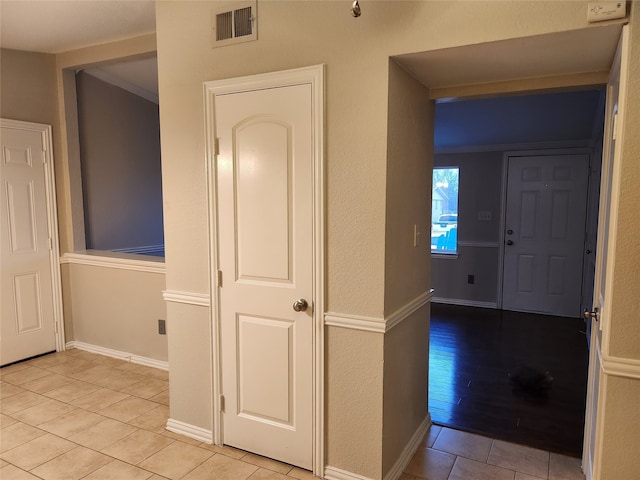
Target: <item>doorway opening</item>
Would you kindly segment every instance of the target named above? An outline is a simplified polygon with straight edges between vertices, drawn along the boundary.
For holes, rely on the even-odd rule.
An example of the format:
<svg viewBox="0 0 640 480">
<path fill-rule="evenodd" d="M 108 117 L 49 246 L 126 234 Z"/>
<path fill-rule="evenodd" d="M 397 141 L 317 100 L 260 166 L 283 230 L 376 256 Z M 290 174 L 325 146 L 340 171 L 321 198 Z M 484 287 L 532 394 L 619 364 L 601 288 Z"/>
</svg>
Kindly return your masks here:
<svg viewBox="0 0 640 480">
<path fill-rule="evenodd" d="M 459 194 L 456 255 L 442 255 L 432 251 L 432 284 L 437 294 L 432 308 L 430 346 L 429 409 L 434 423 L 577 457 L 582 452 L 588 364 L 587 331 L 579 312 L 592 305 L 605 95 L 602 87 L 571 91 L 436 103 L 434 168 L 459 168 Z M 553 162 L 550 172 L 560 172 L 559 162 L 568 168 L 579 163 L 581 195 L 574 195 L 565 182 L 555 190 L 580 199 L 570 207 L 564 202 L 564 211 L 559 202 L 561 194 L 549 194 L 550 208 L 549 219 L 542 218 L 541 198 L 554 186 L 542 181 L 539 192 L 529 184 L 513 189 L 514 179 L 522 180 L 525 170 L 514 164 L 524 157 L 531 162 L 528 172 Z M 560 271 L 572 277 L 566 281 L 575 287 L 561 305 L 556 294 L 533 297 L 534 284 L 523 285 L 537 275 L 540 281 L 544 275 L 553 284 L 538 285 L 545 293 L 563 289 L 553 263 L 533 264 L 537 249 L 546 249 L 560 230 L 574 234 L 567 248 L 574 258 L 570 262 L 556 252 L 539 252 L 539 257 L 553 257 Z M 548 226 L 539 239 L 527 239 L 520 227 L 528 225 L 538 232 Z M 532 289 L 520 295 L 530 297 L 528 302 L 514 302 L 510 296 L 515 291 Z M 513 259 L 513 249 L 528 241 L 529 245 Z M 579 226 L 569 224 L 576 219 L 576 209 L 580 211 Z M 524 268 L 522 258 L 531 262 L 528 272 Z"/>
</svg>

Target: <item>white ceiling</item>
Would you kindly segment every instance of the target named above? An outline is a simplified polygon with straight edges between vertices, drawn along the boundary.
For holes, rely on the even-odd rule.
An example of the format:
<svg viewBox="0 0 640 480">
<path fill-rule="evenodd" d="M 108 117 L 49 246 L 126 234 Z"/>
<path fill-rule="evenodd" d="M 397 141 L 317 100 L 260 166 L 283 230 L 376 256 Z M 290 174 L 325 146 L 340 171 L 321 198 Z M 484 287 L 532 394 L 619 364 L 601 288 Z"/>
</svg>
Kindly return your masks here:
<svg viewBox="0 0 640 480">
<path fill-rule="evenodd" d="M 537 36 L 519 38 L 396 56 L 393 58 L 425 85 L 433 88 L 463 86 L 533 78 L 608 71 L 612 62 L 617 46 L 622 26 L 617 24 L 582 29 Z"/>
<path fill-rule="evenodd" d="M 0 45 L 4 48 L 54 54 L 134 37 L 155 32 L 155 0 L 0 0 Z M 88 73 L 157 103 L 158 97 L 157 60 L 155 56 L 151 58 L 138 59 L 87 69 Z"/>
<path fill-rule="evenodd" d="M 0 45 L 4 48 L 45 53 L 59 53 L 84 47 L 102 44 L 155 32 L 155 1 L 151 0 L 1 0 L 0 4 Z"/>
</svg>

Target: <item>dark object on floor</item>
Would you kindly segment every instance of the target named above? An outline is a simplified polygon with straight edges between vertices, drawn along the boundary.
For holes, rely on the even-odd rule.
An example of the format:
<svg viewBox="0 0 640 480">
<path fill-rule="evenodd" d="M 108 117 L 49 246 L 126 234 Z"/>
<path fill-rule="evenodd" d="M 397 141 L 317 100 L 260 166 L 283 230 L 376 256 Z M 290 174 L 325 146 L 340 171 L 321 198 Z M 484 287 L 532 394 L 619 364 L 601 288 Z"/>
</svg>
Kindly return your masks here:
<svg viewBox="0 0 640 480">
<path fill-rule="evenodd" d="M 545 397 L 551 388 L 553 383 L 553 378 L 548 371 L 543 373 L 529 366 L 522 366 L 513 373 L 509 372 L 509 378 L 514 388 L 514 392 L 521 392 L 530 395 L 540 397 Z"/>
</svg>

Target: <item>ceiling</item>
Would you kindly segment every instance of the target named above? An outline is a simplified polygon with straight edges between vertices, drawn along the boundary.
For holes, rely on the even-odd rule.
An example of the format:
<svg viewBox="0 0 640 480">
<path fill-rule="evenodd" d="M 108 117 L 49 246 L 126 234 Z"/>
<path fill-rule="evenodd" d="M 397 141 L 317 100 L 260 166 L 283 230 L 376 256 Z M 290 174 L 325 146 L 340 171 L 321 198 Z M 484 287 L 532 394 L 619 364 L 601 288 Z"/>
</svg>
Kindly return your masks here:
<svg viewBox="0 0 640 480">
<path fill-rule="evenodd" d="M 484 84 L 504 81 L 608 71 L 615 54 L 622 26 L 618 24 L 608 24 L 582 29 L 457 47 L 406 54 L 394 57 L 395 60 L 426 86 L 436 88 Z"/>
<path fill-rule="evenodd" d="M 54 54 L 89 46 L 121 40 L 155 32 L 155 1 L 148 0 L 3 0 L 0 3 L 0 43 L 3 48 Z"/>
<path fill-rule="evenodd" d="M 155 0 L 0 0 L 0 44 L 2 48 L 54 54 L 135 37 L 155 32 Z M 158 104 L 157 60 L 155 56 L 86 69 L 87 73 L 132 92 Z"/>
<path fill-rule="evenodd" d="M 621 28 L 619 24 L 607 24 L 579 30 L 400 55 L 393 58 L 425 85 L 435 88 L 485 84 L 536 77 L 569 75 L 579 73 L 608 71 L 614 56 Z M 0 0 L 0 45 L 4 48 L 53 54 L 134 37 L 155 32 L 155 0 Z M 441 146 L 518 143 L 553 137 L 563 131 L 573 138 L 587 135 L 598 94 L 547 97 L 531 96 L 446 103 L 437 105 L 436 143 Z M 157 59 L 153 57 L 105 65 L 85 70 L 90 74 L 157 102 Z M 549 122 L 537 122 L 541 129 L 536 131 L 520 123 L 528 114 L 559 121 L 554 129 Z M 502 125 L 502 136 L 498 138 L 496 125 Z M 566 117 L 567 110 L 575 113 L 571 120 Z"/>
</svg>

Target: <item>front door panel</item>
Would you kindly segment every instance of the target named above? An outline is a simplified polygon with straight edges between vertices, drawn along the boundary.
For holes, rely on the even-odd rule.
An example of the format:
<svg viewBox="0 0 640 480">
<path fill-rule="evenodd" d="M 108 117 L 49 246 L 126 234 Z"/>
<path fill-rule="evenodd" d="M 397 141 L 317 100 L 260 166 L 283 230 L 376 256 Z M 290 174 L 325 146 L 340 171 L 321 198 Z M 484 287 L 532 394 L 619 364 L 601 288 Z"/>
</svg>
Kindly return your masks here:
<svg viewBox="0 0 640 480">
<path fill-rule="evenodd" d="M 588 154 L 509 157 L 508 173 L 503 294 L 503 308 L 509 310 L 524 311 L 576 317 L 580 316 L 582 274 L 589 161 Z"/>
</svg>

